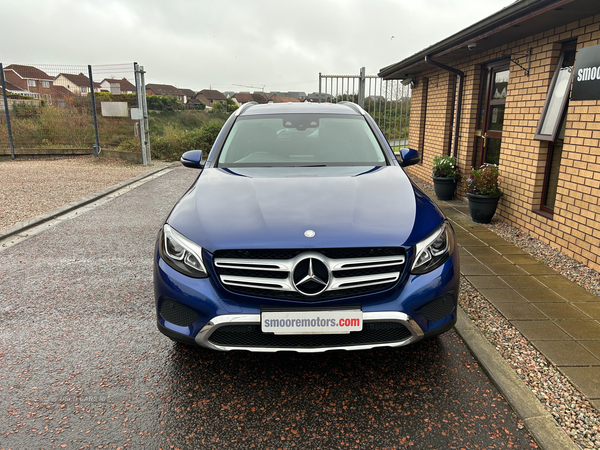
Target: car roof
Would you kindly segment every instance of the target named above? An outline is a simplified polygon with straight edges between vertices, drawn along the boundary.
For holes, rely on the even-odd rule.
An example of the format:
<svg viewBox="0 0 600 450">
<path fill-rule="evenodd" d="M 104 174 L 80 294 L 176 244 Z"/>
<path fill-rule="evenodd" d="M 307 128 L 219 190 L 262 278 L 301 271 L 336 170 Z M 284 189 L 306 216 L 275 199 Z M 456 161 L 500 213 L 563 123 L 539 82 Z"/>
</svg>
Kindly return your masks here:
<svg viewBox="0 0 600 450">
<path fill-rule="evenodd" d="M 358 110 L 344 103 L 336 104 L 326 103 L 297 102 L 293 103 L 276 103 L 258 104 L 250 106 L 243 110 L 240 114 L 241 116 L 291 114 L 303 113 L 308 114 L 312 113 L 325 114 L 361 115 Z"/>
</svg>

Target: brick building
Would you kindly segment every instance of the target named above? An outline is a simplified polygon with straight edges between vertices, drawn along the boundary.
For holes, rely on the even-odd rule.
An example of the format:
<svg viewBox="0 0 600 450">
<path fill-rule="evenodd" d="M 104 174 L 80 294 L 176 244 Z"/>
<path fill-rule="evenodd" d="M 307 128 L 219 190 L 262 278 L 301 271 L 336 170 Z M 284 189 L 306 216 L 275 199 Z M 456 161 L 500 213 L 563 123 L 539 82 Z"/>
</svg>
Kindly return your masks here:
<svg viewBox="0 0 600 450">
<path fill-rule="evenodd" d="M 470 169 L 485 163 L 497 165 L 501 174 L 503 191 L 496 217 L 534 236 L 595 269 L 600 270 L 600 3 L 596 0 L 520 0 L 491 16 L 399 62 L 381 69 L 379 75 L 386 79 L 400 79 L 413 84 L 409 146 L 421 152 L 421 164 L 410 168 L 410 173 L 424 180 L 430 180 L 433 156 L 443 154 L 455 154 L 464 178 Z"/>
<path fill-rule="evenodd" d="M 52 104 L 52 94 L 54 93 L 52 89 L 54 78 L 50 76 L 40 69 L 30 66 L 12 64 L 4 68 L 4 74 L 6 82 L 15 86 L 24 91 L 24 94 L 38 99 L 45 100 Z"/>
</svg>

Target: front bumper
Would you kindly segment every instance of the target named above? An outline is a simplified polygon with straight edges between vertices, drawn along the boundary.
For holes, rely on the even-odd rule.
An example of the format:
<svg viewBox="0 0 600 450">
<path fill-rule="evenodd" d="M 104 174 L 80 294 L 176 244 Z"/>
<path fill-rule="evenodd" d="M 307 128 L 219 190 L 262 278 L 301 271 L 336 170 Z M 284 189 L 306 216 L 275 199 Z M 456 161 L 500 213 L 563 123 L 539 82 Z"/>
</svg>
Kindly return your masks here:
<svg viewBox="0 0 600 450">
<path fill-rule="evenodd" d="M 313 353 L 334 350 L 363 350 L 381 347 L 398 347 L 413 343 L 423 338 L 424 333 L 417 323 L 402 312 L 364 312 L 363 319 L 365 328 L 363 336 L 359 336 L 361 332 L 354 332 L 352 341 L 348 340 L 348 335 L 311 335 L 285 336 L 260 332 L 261 314 L 246 314 L 218 316 L 209 321 L 196 336 L 195 343 L 200 346 L 220 351 L 243 350 L 254 352 L 265 352 L 292 351 L 302 353 Z M 252 334 L 261 333 L 262 339 L 267 345 L 263 346 L 252 346 L 247 344 Z M 223 339 L 213 339 L 216 332 L 230 327 L 232 335 L 224 339 L 229 343 L 223 343 Z M 368 333 L 374 324 L 396 324 L 395 328 L 387 326 L 388 330 L 381 330 L 382 332 Z M 384 336 L 383 331 L 390 338 L 400 338 L 395 340 L 373 342 L 375 335 Z M 240 337 L 236 339 L 234 330 L 239 330 Z M 336 340 L 341 343 L 336 346 Z"/>
<path fill-rule="evenodd" d="M 212 255 L 205 260 L 210 277 L 201 279 L 190 278 L 173 269 L 162 258 L 157 248 L 155 255 L 154 282 L 158 329 L 173 340 L 220 351 L 241 350 L 256 352 L 292 351 L 305 353 L 322 352 L 333 350 L 362 350 L 383 347 L 400 347 L 440 334 L 452 328 L 456 321 L 456 308 L 459 289 L 460 275 L 458 251 L 455 247 L 450 258 L 441 266 L 428 274 L 412 275 L 406 269 L 395 285 L 380 292 L 314 301 L 310 299 L 306 300 L 265 298 L 231 292 L 222 285 L 213 269 Z M 261 332 L 261 313 L 265 310 L 283 311 L 288 310 L 335 310 L 348 308 L 361 309 L 363 316 L 363 330 L 342 334 L 304 334 L 292 336 Z"/>
</svg>

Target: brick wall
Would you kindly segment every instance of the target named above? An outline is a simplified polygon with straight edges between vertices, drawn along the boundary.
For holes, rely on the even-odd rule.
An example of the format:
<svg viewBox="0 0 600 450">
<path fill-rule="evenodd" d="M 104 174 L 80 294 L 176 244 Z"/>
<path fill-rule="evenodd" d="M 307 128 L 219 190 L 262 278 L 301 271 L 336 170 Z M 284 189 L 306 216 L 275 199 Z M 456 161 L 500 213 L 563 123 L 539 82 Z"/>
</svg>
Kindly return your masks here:
<svg viewBox="0 0 600 450">
<path fill-rule="evenodd" d="M 452 119 L 453 96 L 455 80 L 455 75 L 444 71 L 432 71 L 417 80 L 417 84 L 412 93 L 409 141 L 409 147 L 417 149 L 421 156 L 421 164 L 411 169 L 414 174 L 424 179 L 429 179 L 434 156 L 441 154 L 448 154 L 452 133 L 451 127 L 446 126 Z M 424 105 L 426 105 L 426 111 L 424 111 Z"/>
<path fill-rule="evenodd" d="M 531 70 L 529 76 L 515 62 L 511 62 L 500 161 L 499 165 L 504 195 L 500 202 L 496 217 L 534 236 L 595 269 L 600 271 L 600 128 L 600 101 L 569 101 L 566 130 L 553 218 L 539 214 L 548 148 L 547 142 L 534 140 L 535 133 L 560 54 L 563 42 L 575 39 L 579 48 L 600 44 L 600 15 L 552 29 L 448 65 L 465 72 L 465 81 L 458 147 L 458 160 L 463 176 L 467 175 L 473 160 L 477 114 L 481 79 L 481 65 L 501 58 L 508 53 L 526 67 L 526 53 L 532 48 Z M 409 172 L 425 180 L 430 180 L 432 160 L 435 155 L 447 154 L 453 130 L 452 118 L 454 74 L 433 68 L 421 74 L 413 91 L 409 145 L 423 152 L 422 165 L 409 168 Z M 423 77 L 429 78 L 427 101 L 419 97 Z M 422 149 L 417 137 L 425 129 Z M 421 109 L 427 104 L 426 115 Z M 424 126 L 420 121 L 424 117 Z"/>
</svg>

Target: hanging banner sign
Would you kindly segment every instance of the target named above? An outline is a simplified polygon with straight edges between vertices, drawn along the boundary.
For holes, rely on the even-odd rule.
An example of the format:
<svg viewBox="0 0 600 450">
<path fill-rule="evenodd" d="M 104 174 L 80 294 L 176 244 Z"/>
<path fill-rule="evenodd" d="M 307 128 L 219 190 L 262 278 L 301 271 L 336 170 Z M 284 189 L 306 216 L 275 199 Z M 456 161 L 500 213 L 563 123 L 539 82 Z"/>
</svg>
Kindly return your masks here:
<svg viewBox="0 0 600 450">
<path fill-rule="evenodd" d="M 571 96 L 571 100 L 600 100 L 600 45 L 596 45 L 590 47 L 582 48 L 577 51 L 573 80 L 573 84 Z"/>
</svg>

